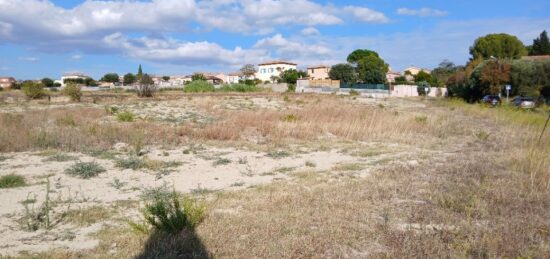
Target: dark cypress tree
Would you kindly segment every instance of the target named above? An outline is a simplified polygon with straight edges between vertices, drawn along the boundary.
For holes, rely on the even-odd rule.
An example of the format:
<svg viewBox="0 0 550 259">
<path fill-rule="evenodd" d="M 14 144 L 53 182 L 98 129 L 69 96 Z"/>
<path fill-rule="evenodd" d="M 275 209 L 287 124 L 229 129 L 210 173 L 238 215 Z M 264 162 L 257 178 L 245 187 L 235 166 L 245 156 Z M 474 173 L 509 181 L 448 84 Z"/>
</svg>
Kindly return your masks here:
<svg viewBox="0 0 550 259">
<path fill-rule="evenodd" d="M 538 38 L 534 39 L 533 44 L 531 48 L 530 55 L 550 55 L 550 42 L 546 31 L 543 31 Z"/>
<path fill-rule="evenodd" d="M 141 79 L 143 75 L 142 68 L 141 64 L 140 63 L 138 70 L 137 75 L 136 75 L 138 80 L 142 80 Z"/>
</svg>

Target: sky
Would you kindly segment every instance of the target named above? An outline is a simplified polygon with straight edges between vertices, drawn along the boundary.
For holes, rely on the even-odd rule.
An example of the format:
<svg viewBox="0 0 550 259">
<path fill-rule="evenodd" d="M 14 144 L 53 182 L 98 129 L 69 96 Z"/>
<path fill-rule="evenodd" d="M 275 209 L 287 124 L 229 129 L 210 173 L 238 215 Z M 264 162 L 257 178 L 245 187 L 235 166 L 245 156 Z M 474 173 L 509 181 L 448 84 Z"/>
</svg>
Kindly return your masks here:
<svg viewBox="0 0 550 259">
<path fill-rule="evenodd" d="M 12 76 L 18 79 L 60 78 L 64 73 L 81 72 L 98 79 L 106 73 L 136 73 L 140 63 L 145 73 L 160 75 L 184 75 L 196 72 L 234 72 L 244 65 L 279 59 L 297 63 L 299 70 L 311 65 L 344 63 L 349 53 L 356 49 L 369 49 L 378 52 L 394 71 L 400 71 L 410 66 L 433 68 L 446 59 L 458 65 L 465 64 L 469 58 L 469 48 L 478 37 L 493 33 L 508 33 L 516 36 L 528 46 L 544 30 L 550 30 L 550 1 L 546 0 L 474 0 L 345 0 L 335 1 L 287 0 L 144 0 L 96 1 L 62 0 L 0 0 L 0 76 Z"/>
</svg>

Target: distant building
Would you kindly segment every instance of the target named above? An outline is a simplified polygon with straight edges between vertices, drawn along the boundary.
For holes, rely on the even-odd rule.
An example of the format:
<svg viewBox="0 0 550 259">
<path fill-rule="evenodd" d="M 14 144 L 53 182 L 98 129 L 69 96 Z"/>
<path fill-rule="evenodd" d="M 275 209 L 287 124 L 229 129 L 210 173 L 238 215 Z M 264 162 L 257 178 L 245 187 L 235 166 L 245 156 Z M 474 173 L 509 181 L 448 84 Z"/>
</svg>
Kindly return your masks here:
<svg viewBox="0 0 550 259">
<path fill-rule="evenodd" d="M 81 73 L 68 73 L 64 75 L 63 75 L 59 81 L 55 81 L 59 83 L 60 83 L 62 87 L 65 87 L 66 85 L 66 81 L 68 80 L 72 81 L 73 80 L 81 80 L 83 81 L 89 79 L 90 77 L 85 75 Z"/>
<path fill-rule="evenodd" d="M 273 82 L 273 78 L 275 77 L 279 77 L 281 73 L 281 72 L 292 69 L 297 69 L 297 64 L 285 61 L 270 61 L 272 62 L 267 62 L 259 64 L 258 67 L 258 71 L 255 76 L 256 76 L 256 78 L 262 81 L 268 81 Z"/>
<path fill-rule="evenodd" d="M 320 80 L 329 79 L 329 75 L 330 67 L 325 65 L 318 65 L 316 66 L 312 66 L 307 68 L 307 72 L 310 79 L 315 80 Z"/>
<path fill-rule="evenodd" d="M 8 88 L 12 86 L 14 84 L 18 82 L 12 77 L 0 77 L 0 87 L 3 88 Z"/>
<path fill-rule="evenodd" d="M 230 84 L 239 83 L 240 80 L 243 80 L 244 77 L 242 73 L 240 72 L 235 72 L 233 73 L 229 73 L 226 78 L 226 82 Z"/>
<path fill-rule="evenodd" d="M 419 72 L 423 71 L 427 73 L 431 73 L 431 70 L 418 67 L 413 66 L 408 68 L 407 67 L 404 71 L 404 74 L 407 74 L 408 71 L 411 75 L 416 76 Z"/>
<path fill-rule="evenodd" d="M 389 83 L 395 83 L 397 77 L 399 77 L 402 75 L 398 72 L 390 71 L 387 73 L 386 74 L 386 78 Z"/>
</svg>

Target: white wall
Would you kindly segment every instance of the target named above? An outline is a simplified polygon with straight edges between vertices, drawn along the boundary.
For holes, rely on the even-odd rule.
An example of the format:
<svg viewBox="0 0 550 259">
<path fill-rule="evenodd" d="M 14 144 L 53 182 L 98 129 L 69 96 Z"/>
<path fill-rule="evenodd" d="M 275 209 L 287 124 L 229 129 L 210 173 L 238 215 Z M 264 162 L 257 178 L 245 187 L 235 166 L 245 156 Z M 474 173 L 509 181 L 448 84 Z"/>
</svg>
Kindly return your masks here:
<svg viewBox="0 0 550 259">
<path fill-rule="evenodd" d="M 291 69 L 297 69 L 297 65 L 281 64 L 272 64 L 268 65 L 260 65 L 256 74 L 255 73 L 256 78 L 262 81 L 271 81 L 271 76 L 275 76 L 279 77 L 281 72 L 284 71 Z"/>
</svg>

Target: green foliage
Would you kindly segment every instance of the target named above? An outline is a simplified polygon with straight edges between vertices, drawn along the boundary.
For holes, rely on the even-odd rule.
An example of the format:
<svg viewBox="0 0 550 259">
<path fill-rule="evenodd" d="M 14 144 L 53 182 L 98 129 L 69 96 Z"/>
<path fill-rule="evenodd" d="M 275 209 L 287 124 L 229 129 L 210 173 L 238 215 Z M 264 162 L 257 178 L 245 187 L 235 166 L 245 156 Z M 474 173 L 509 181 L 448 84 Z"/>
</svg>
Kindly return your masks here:
<svg viewBox="0 0 550 259">
<path fill-rule="evenodd" d="M 431 74 L 428 73 L 424 71 L 420 71 L 417 75 L 414 76 L 414 79 L 416 83 L 421 82 L 432 82 L 432 78 Z"/>
<path fill-rule="evenodd" d="M 289 122 L 294 122 L 298 121 L 298 117 L 296 115 L 292 114 L 287 114 L 289 115 L 283 116 L 282 121 Z"/>
<path fill-rule="evenodd" d="M 230 159 L 224 158 L 220 158 L 216 160 L 213 164 L 214 166 L 225 165 L 230 164 L 232 161 Z"/>
<path fill-rule="evenodd" d="M 550 55 L 550 42 L 546 31 L 544 30 L 540 35 L 538 38 L 534 39 L 533 44 L 530 49 L 529 54 L 530 55 Z"/>
<path fill-rule="evenodd" d="M 132 73 L 128 73 L 124 75 L 123 79 L 123 83 L 126 85 L 130 85 L 136 82 L 137 81 L 137 77 L 133 74 Z"/>
<path fill-rule="evenodd" d="M 36 83 L 31 81 L 27 81 L 23 83 L 22 88 L 23 93 L 28 97 L 32 99 L 37 99 L 43 96 L 44 94 L 44 86 L 40 83 Z"/>
<path fill-rule="evenodd" d="M 67 96 L 69 96 L 71 100 L 76 102 L 80 102 L 82 94 L 81 88 L 75 84 L 73 83 L 69 83 L 63 88 L 62 93 Z"/>
<path fill-rule="evenodd" d="M 294 84 L 289 84 L 287 85 L 287 89 L 286 93 L 287 92 L 291 93 L 296 92 L 296 85 Z"/>
<path fill-rule="evenodd" d="M 550 61 L 540 61 L 518 60 L 512 61 L 511 70 L 512 95 L 535 96 L 543 95 L 546 99 L 550 97 L 547 89 L 550 87 Z"/>
<path fill-rule="evenodd" d="M 510 59 L 517 59 L 527 54 L 527 50 L 521 41 L 515 36 L 510 35 L 502 33 L 500 34 L 490 34 L 483 37 L 477 38 L 470 50 L 470 54 L 472 55 L 472 59 L 488 59 L 492 57 L 503 59 L 509 58 Z"/>
<path fill-rule="evenodd" d="M 378 57 L 379 57 L 378 53 L 377 52 L 365 49 L 357 49 L 348 55 L 347 60 L 347 62 L 351 63 L 356 64 L 361 60 L 371 56 Z"/>
<path fill-rule="evenodd" d="M 96 176 L 100 174 L 101 173 L 106 171 L 106 169 L 96 162 L 77 162 L 69 168 L 65 170 L 65 173 L 69 175 L 79 177 L 84 179 L 88 179 Z"/>
<path fill-rule="evenodd" d="M 205 78 L 204 74 L 200 73 L 194 73 L 191 78 L 193 82 L 194 81 L 206 81 L 206 76 Z"/>
<path fill-rule="evenodd" d="M 405 76 L 398 76 L 400 77 L 396 77 L 395 80 L 395 84 L 399 85 L 408 84 L 408 82 Z"/>
<path fill-rule="evenodd" d="M 258 88 L 253 84 L 243 84 L 240 83 L 236 84 L 224 84 L 219 90 L 219 91 L 226 92 L 253 92 L 258 90 Z"/>
<path fill-rule="evenodd" d="M 296 83 L 299 78 L 303 78 L 308 76 L 307 73 L 307 72 L 299 70 L 291 69 L 289 69 L 281 72 L 280 77 L 282 82 L 290 84 L 296 84 Z"/>
<path fill-rule="evenodd" d="M 197 93 L 208 92 L 212 92 L 216 91 L 214 85 L 203 80 L 195 80 L 197 81 L 193 81 L 190 83 L 186 84 L 184 88 L 184 92 L 189 93 Z"/>
<path fill-rule="evenodd" d="M 116 164 L 117 167 L 124 169 L 128 169 L 137 170 L 145 167 L 146 165 L 144 160 L 137 156 L 132 156 L 125 158 L 121 159 L 117 159 Z"/>
<path fill-rule="evenodd" d="M 359 81 L 368 84 L 382 84 L 386 82 L 386 74 L 389 70 L 389 66 L 379 56 L 376 52 L 368 50 L 357 50 L 348 55 L 348 62 L 355 63 L 357 64 L 356 71 L 357 76 Z"/>
<path fill-rule="evenodd" d="M 420 96 L 425 96 L 429 94 L 431 90 L 431 87 L 429 83 L 425 81 L 424 81 L 417 83 L 417 91 Z"/>
<path fill-rule="evenodd" d="M 357 90 L 353 89 L 351 91 L 350 89 L 349 95 L 352 96 L 359 96 L 360 94 Z"/>
<path fill-rule="evenodd" d="M 143 76 L 143 72 L 141 64 L 140 64 L 138 68 L 138 71 L 136 75 L 136 79 L 137 81 L 141 80 L 142 76 Z"/>
<path fill-rule="evenodd" d="M 288 157 L 290 156 L 290 153 L 286 151 L 272 151 L 267 154 L 267 156 L 272 158 L 277 159 Z"/>
<path fill-rule="evenodd" d="M 117 117 L 118 121 L 123 122 L 132 122 L 136 119 L 133 118 L 135 117 L 133 113 L 129 111 L 125 111 L 117 113 Z"/>
<path fill-rule="evenodd" d="M 438 67 L 434 69 L 431 73 L 432 81 L 431 81 L 434 86 L 439 87 L 444 87 L 446 84 L 448 80 L 459 67 L 455 66 L 455 64 L 447 60 L 445 60 L 440 63 Z"/>
<path fill-rule="evenodd" d="M 95 80 L 89 77 L 85 77 L 87 78 L 74 78 L 64 79 L 64 83 L 67 84 L 73 83 L 73 84 L 89 86 L 97 86 L 98 84 Z"/>
<path fill-rule="evenodd" d="M 163 197 L 159 197 L 147 202 L 147 203 L 142 213 L 146 222 L 157 230 L 171 234 L 177 234 L 186 229 L 188 230 L 192 230 L 202 222 L 206 209 L 206 207 L 195 200 L 188 198 L 180 199 L 174 190 L 168 198 Z"/>
<path fill-rule="evenodd" d="M 5 175 L 0 177 L 0 189 L 7 188 L 13 188 L 25 186 L 26 184 L 25 178 L 23 176 L 14 174 L 8 174 L 10 175 Z"/>
<path fill-rule="evenodd" d="M 54 81 L 52 79 L 48 78 L 43 78 L 41 81 L 41 82 L 44 86 L 48 88 L 53 87 L 54 87 Z"/>
<path fill-rule="evenodd" d="M 339 80 L 344 83 L 355 83 L 357 79 L 355 73 L 353 66 L 349 64 L 337 64 L 333 66 L 332 66 L 329 72 L 329 77 L 333 80 Z"/>
<path fill-rule="evenodd" d="M 108 73 L 106 74 L 99 80 L 103 82 L 118 83 L 120 79 L 119 80 L 119 75 L 116 73 Z"/>
</svg>

